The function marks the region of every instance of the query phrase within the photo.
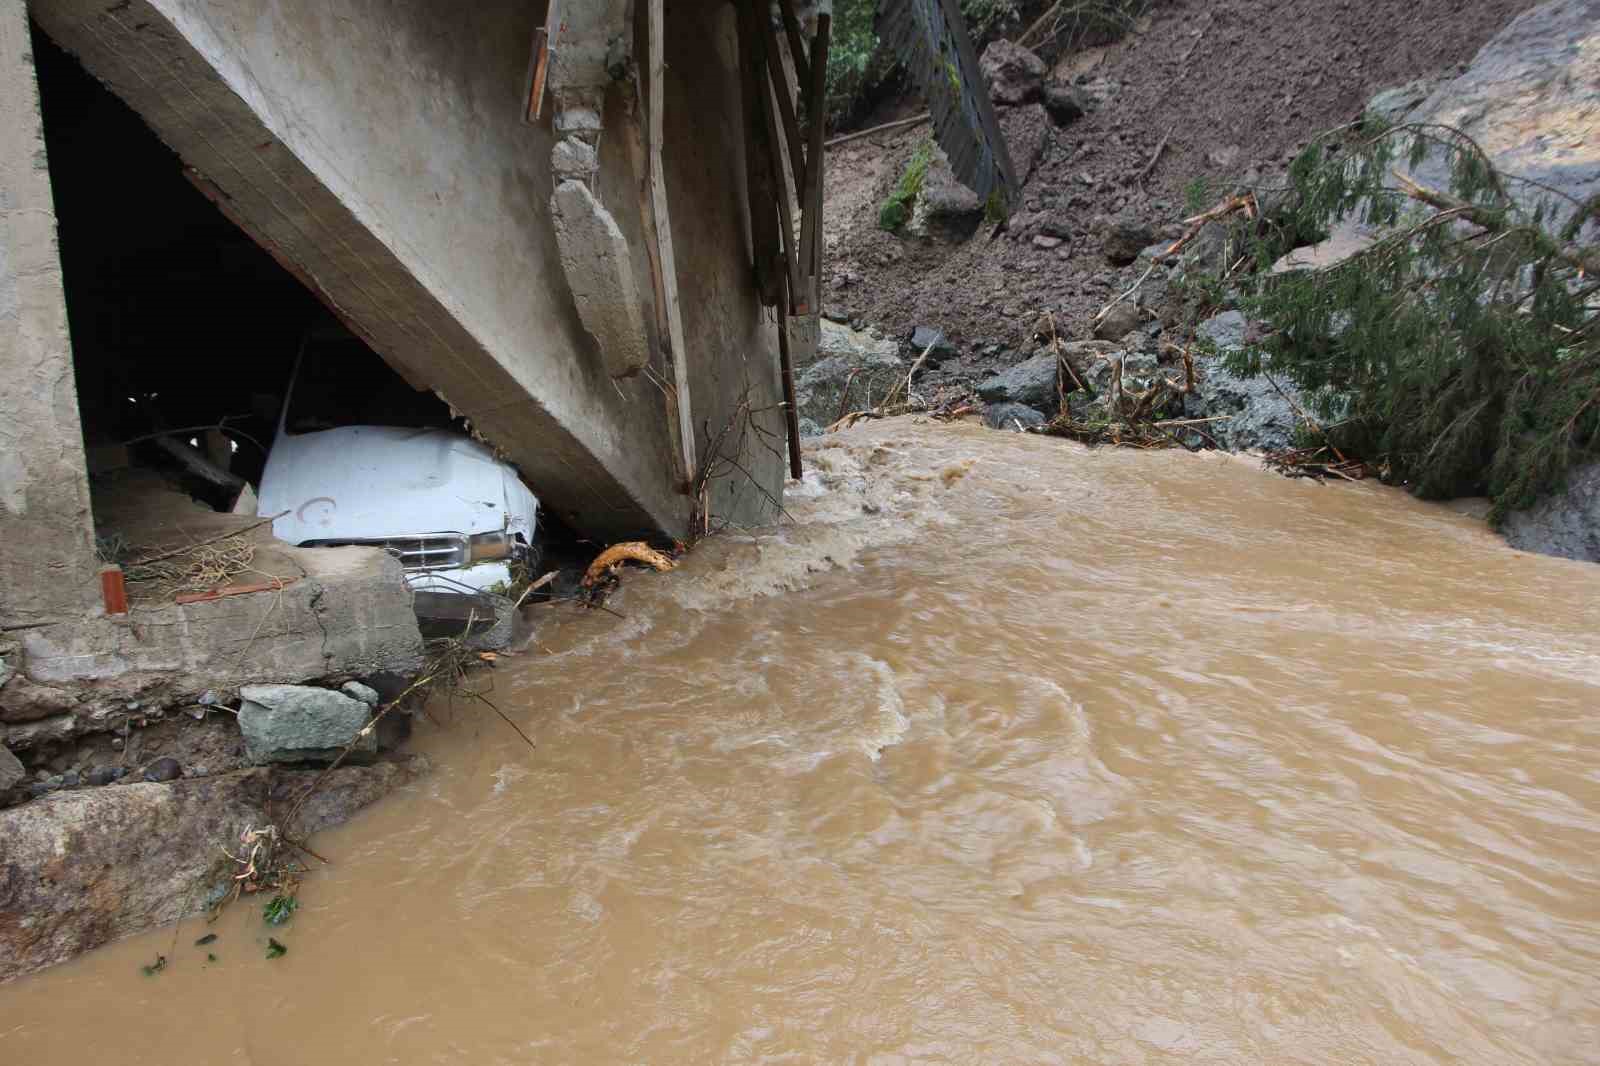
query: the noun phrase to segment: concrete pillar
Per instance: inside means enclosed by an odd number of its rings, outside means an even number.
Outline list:
[[[0,631],[76,618],[99,603],[92,518],[51,190],[26,11],[21,2],[0,2]]]

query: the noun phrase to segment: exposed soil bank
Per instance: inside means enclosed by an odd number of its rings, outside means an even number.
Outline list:
[[[1248,177],[1271,180],[1313,133],[1357,118],[1372,93],[1435,73],[1455,73],[1530,0],[1371,0],[1219,0],[1161,5],[1145,30],[1104,49],[1062,59],[1052,76],[1079,83],[1092,103],[1087,116],[1058,129],[1037,103],[1004,110],[1002,119],[1023,186],[1022,223],[994,237],[986,226],[960,244],[896,236],[878,229],[877,211],[916,146],[928,136],[925,125],[862,138],[830,151],[826,167],[827,311],[900,337],[919,324],[941,328],[957,344],[969,378],[1015,357],[1038,315],[1053,310],[1070,337],[1088,337],[1090,318],[1143,267],[1113,268],[1102,256],[1102,241],[1112,219],[1131,221],[1172,239],[1171,225],[1187,214],[1184,189],[1199,178],[1216,187]],[[1063,236],[1048,249],[1032,242],[1042,223]],[[1137,180],[1164,139],[1165,148],[1141,189]],[[884,118],[916,108],[910,101],[884,106]]]

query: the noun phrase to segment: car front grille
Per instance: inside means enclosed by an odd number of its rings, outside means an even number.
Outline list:
[[[467,561],[467,542],[464,536],[453,532],[377,539],[323,540],[306,543],[318,546],[356,545],[381,547],[397,557],[407,572],[423,572],[464,567]]]

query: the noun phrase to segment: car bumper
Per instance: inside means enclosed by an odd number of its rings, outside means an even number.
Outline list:
[[[406,574],[407,585],[414,592],[430,592],[467,595],[486,592],[498,588],[503,591],[512,585],[511,565],[505,561],[489,561],[468,567],[410,572]]]

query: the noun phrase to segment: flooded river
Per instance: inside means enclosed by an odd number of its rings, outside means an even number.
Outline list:
[[[445,727],[418,727],[434,774],[315,843],[335,864],[307,879],[280,958],[269,961],[258,907],[226,913],[209,948],[192,948],[201,921],[118,944],[0,990],[0,1062],[25,1064],[712,1063],[1600,1063],[1600,568],[1511,552],[1473,521],[1376,486],[1290,482],[1229,456],[1085,450],[1059,441],[899,421],[865,426],[812,452],[807,482],[788,499],[796,522],[760,539],[730,536],[703,546],[673,575],[633,575],[608,614],[548,607],[534,644],[495,671],[495,700],[538,744],[534,751],[482,709],[434,707]],[[153,978],[138,968],[163,952],[175,961]]]

